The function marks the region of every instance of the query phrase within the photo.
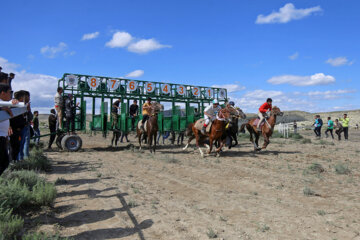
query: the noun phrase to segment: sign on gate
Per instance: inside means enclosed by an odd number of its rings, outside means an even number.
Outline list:
[[[163,84],[161,88],[162,93],[165,94],[169,94],[171,89],[171,86],[168,84]]]
[[[89,86],[92,90],[96,90],[100,83],[100,82],[99,78],[93,77],[89,77],[91,78],[88,78],[87,82]]]
[[[112,80],[108,80],[108,86],[109,90],[114,91],[119,87],[120,83],[120,81],[115,79],[110,79]]]
[[[146,92],[148,93],[152,93],[155,89],[155,84],[150,82],[147,82],[145,85]]]
[[[200,96],[200,88],[198,87],[194,87],[193,86],[192,91],[193,96],[198,97]]]
[[[128,84],[128,89],[131,91],[135,91],[137,88],[137,82],[135,81],[129,81]]]
[[[65,79],[68,86],[73,87],[77,86],[78,82],[78,77],[74,75],[68,75]]]
[[[184,96],[185,95],[186,89],[183,85],[178,85],[177,88],[177,93],[182,96]]]

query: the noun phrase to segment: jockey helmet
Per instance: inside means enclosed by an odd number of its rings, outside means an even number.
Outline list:
[[[272,99],[270,98],[268,98],[266,102],[272,102]]]
[[[213,102],[213,104],[219,104],[219,101],[216,99],[214,99]]]
[[[230,105],[234,107],[235,105],[236,104],[232,101],[230,101],[229,104]]]

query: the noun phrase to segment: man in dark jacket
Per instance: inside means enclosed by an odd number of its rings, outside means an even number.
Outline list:
[[[130,112],[129,110],[130,117],[132,121],[131,120],[132,126],[132,131],[136,130],[135,129],[135,118],[138,114],[138,109],[137,100],[134,100],[132,105],[130,107]]]
[[[38,145],[39,145],[40,138],[39,135],[40,137],[39,121],[38,115],[38,111],[34,111],[34,116],[32,122],[33,122],[33,126],[34,136],[37,138],[34,138],[34,142]]]
[[[48,121],[50,133],[50,138],[48,146],[48,149],[51,149],[51,147],[56,137],[56,132],[57,118],[55,109],[51,109],[50,114],[48,118]]]
[[[71,134],[74,135],[75,133],[75,109],[76,107],[73,101],[73,95],[71,94],[69,94],[65,101],[65,109],[66,123],[67,135],[70,135],[70,127],[71,129]]]

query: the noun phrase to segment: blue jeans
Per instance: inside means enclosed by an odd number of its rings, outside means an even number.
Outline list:
[[[40,136],[40,130],[38,129],[36,130],[34,130],[34,137],[38,137],[36,138],[34,138],[34,142],[37,144],[39,144],[39,142],[40,138],[37,136]]]
[[[18,160],[22,160],[29,157],[29,153],[30,135],[30,130],[29,126],[25,126],[21,131],[21,132],[20,150],[17,159]]]

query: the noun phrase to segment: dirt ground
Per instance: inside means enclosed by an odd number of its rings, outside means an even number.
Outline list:
[[[199,152],[192,147],[183,152],[181,147],[169,145],[160,145],[156,154],[150,154],[147,148],[139,151],[133,135],[129,137],[134,145],[124,143],[113,149],[109,145],[111,138],[103,139],[100,134],[96,136],[83,135],[83,149],[75,153],[53,151],[45,153],[53,162],[53,171],[46,177],[52,181],[57,181],[58,196],[52,214],[38,220],[38,231],[55,232],[77,239],[266,239],[360,239],[360,189],[359,185],[360,155],[360,131],[353,130],[349,133],[351,140],[347,142],[327,139],[316,140],[311,131],[300,132],[307,139],[311,139],[312,143],[306,143],[302,140],[273,138],[267,150],[256,154],[253,150],[253,146],[246,138],[241,138],[240,145],[230,150],[225,150],[219,159],[213,155],[201,158]],[[346,166],[351,171],[346,173]],[[314,167],[313,163],[321,164]]]

